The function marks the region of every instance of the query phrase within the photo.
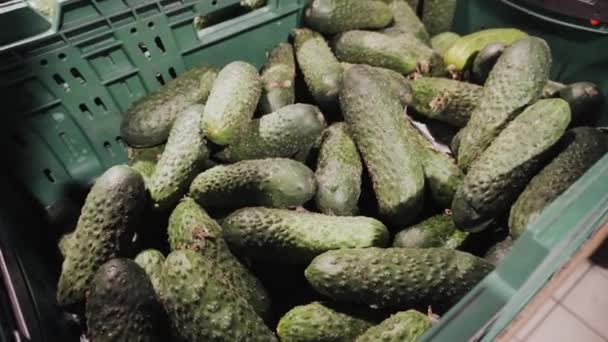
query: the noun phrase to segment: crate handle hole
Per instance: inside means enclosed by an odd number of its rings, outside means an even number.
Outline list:
[[[40,62],[40,63],[42,66],[46,66],[48,65],[48,61],[46,59],[42,59]]]
[[[144,43],[139,43],[138,46],[143,55],[148,59],[151,59],[151,54],[147,47]]]
[[[154,26],[154,22],[148,22],[148,26],[149,28],[153,28]]]
[[[51,183],[55,183],[56,181],[50,169],[44,169],[43,172],[46,177]]]
[[[83,103],[82,102],[79,106],[79,108],[83,114],[85,114],[91,121],[93,118],[93,116],[87,105]]]
[[[52,76],[55,81],[57,84],[57,85],[61,86],[64,91],[68,92],[71,90],[69,85],[65,81],[59,74],[55,74]]]
[[[103,145],[105,149],[109,154],[113,156],[114,155],[114,151],[113,151],[111,143],[109,141],[105,141],[103,144]]]
[[[165,81],[163,77],[160,73],[156,73],[155,78],[156,76],[157,81],[162,85],[165,85]]]
[[[215,6],[217,5],[218,1],[216,0],[212,0],[212,5]]]
[[[105,112],[107,111],[107,108],[103,101],[98,97],[97,96],[94,100],[94,103]]]
[[[115,139],[118,144],[124,148],[126,148],[126,145],[123,140],[120,136],[117,136]]]
[[[11,137],[16,143],[22,147],[25,147],[26,145],[26,143],[24,139],[19,135],[15,133],[14,132],[11,136]]]
[[[83,75],[79,72],[79,70],[75,68],[71,68],[70,71],[73,77],[82,84],[86,84],[86,80]]]
[[[166,52],[164,45],[160,37],[158,35],[154,40],[157,47],[161,50],[163,54]]]
[[[137,33],[137,29],[138,28],[134,27],[130,29],[130,33],[133,34]]]
[[[59,59],[63,61],[65,61],[67,59],[67,55],[64,53],[59,53],[58,56]]]
[[[177,76],[177,74],[174,68],[172,67],[171,66],[168,70],[169,73],[172,78],[175,79]]]

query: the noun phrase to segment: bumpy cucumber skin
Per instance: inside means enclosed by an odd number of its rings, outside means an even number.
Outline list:
[[[422,21],[427,29],[429,34],[432,36],[450,30],[452,27],[457,4],[457,0],[425,0],[422,15]]]
[[[561,142],[561,152],[530,181],[515,203],[511,208],[509,221],[510,234],[515,240],[524,232],[529,223],[538,217],[544,208],[548,205],[567,189],[595,163],[608,152],[608,136],[595,128],[587,127],[579,127],[566,132]]]
[[[430,42],[431,46],[436,52],[442,56],[460,37],[457,33],[451,32],[443,32],[436,35],[431,38]]]
[[[342,69],[336,57],[325,40],[320,34],[309,29],[302,28],[294,30],[295,52],[298,65],[304,77],[307,87],[317,103],[321,106],[328,106],[336,102],[342,82]]]
[[[358,336],[372,326],[374,323],[365,318],[333,305],[319,302],[314,302],[306,305],[296,306],[285,314],[278,323],[277,330],[277,334],[282,342],[317,342],[321,341],[332,342],[351,342]]]
[[[335,34],[355,29],[378,29],[383,28],[390,24],[393,19],[393,15],[388,5],[380,1],[373,0],[367,1],[333,0],[313,0],[306,9],[304,18],[308,27],[318,32],[329,35]]]
[[[390,69],[406,75],[418,70],[425,74],[433,74],[439,72],[443,72],[443,65],[440,57],[429,47],[413,36],[398,36],[392,37],[377,32],[356,30],[352,30],[344,33],[338,36],[335,41],[335,49],[336,55],[340,61],[357,64],[363,64]]]
[[[407,1],[399,0],[392,0],[388,2],[394,21],[392,26],[388,29],[390,33],[388,34],[393,34],[408,33],[425,43],[429,43],[430,36],[425,26],[416,14],[416,6],[408,5]]]
[[[409,310],[396,313],[391,316],[379,324],[370,328],[363,334],[358,337],[354,342],[376,342],[380,341],[387,342],[412,342],[416,341],[427,331],[432,327],[432,322],[429,317],[415,310]]]
[[[471,167],[462,185],[455,194],[452,207],[454,221],[459,228],[470,231],[479,231],[485,229],[495,218],[505,214],[529,181],[553,152],[552,148],[560,139],[566,130],[570,122],[570,110],[566,101],[559,99],[544,99],[529,107],[511,122],[507,126],[489,146]],[[462,145],[458,151],[462,154]]]
[[[444,78],[428,77],[421,77],[410,82],[412,93],[412,101],[410,104],[416,112],[428,118],[444,122],[457,127],[464,127],[470,119],[471,113],[477,106],[482,95],[483,89],[481,86]]]
[[[223,235],[222,227],[213,219],[191,198],[185,198],[176,207],[169,218],[168,233],[169,242],[171,250],[189,249],[197,251],[207,260],[214,263],[216,268],[248,302],[260,317],[268,317],[270,313],[270,298],[260,281],[233,255],[225,241]]]
[[[200,66],[187,71],[158,90],[136,102],[127,112],[123,119],[121,127],[121,136],[127,144],[133,147],[148,147],[161,144],[168,139],[169,133],[177,114],[193,104],[205,102],[211,90],[211,85],[217,76],[217,69],[206,66]]]
[[[253,65],[240,61],[235,61],[225,66],[219,73],[207,101],[201,123],[203,131],[209,140],[219,145],[228,145],[238,140],[251,119],[257,106],[262,90],[262,82],[257,70]]]
[[[223,275],[217,273],[213,262],[207,260],[197,252],[189,250],[180,250],[170,253],[165,262],[161,279],[161,286],[165,294],[164,305],[172,324],[179,331],[180,337],[188,341],[242,341],[277,342],[276,337],[264,324],[261,318],[257,316],[253,309]]]
[[[164,149],[165,144],[152,147],[144,148],[128,148],[128,166],[137,171],[142,175],[146,184],[147,185],[155,170],[158,160]]]
[[[215,208],[219,207],[234,208],[258,205],[279,208],[297,207],[305,203],[313,197],[315,190],[314,173],[303,164],[293,160],[278,158],[256,160],[248,160],[229,165],[218,165],[198,175],[191,184],[189,196],[196,200],[203,207]]]
[[[160,251],[153,249],[148,249],[141,252],[135,257],[134,261],[145,271],[151,282],[156,293],[159,298],[159,300],[161,296],[160,291],[160,279],[162,272],[162,266],[165,260],[164,255]]]
[[[484,86],[481,99],[477,107],[471,114],[471,118],[461,134],[458,156],[458,164],[462,169],[467,170],[474,160],[482,153],[513,117],[517,115],[519,110],[539,99],[543,88],[547,82],[551,65],[551,55],[548,44],[543,40],[535,37],[526,37],[518,41],[505,50],[492,70]]]
[[[295,103],[295,82],[296,68],[293,48],[291,44],[287,43],[281,43],[269,52],[267,60],[261,74],[261,78],[263,83],[263,89],[259,104],[259,108],[263,114],[274,112],[280,108]]]
[[[467,253],[443,248],[358,248],[328,251],[315,258],[305,271],[305,276],[315,290],[335,300],[376,306],[380,308],[406,309],[413,308],[426,308],[430,305],[434,309],[440,311],[450,307],[460,299],[492,270],[492,266],[484,260]]]
[[[374,246],[381,247],[388,245],[388,230],[380,221],[366,217],[360,217],[332,216],[309,212],[301,212],[282,209],[274,209],[259,207],[251,207],[238,210],[227,217],[222,221],[225,238],[233,249],[253,258],[271,261],[280,263],[305,264],[309,262],[316,256],[328,250],[344,248],[370,247]]]
[[[166,210],[174,206],[184,194],[193,178],[203,169],[203,165],[209,154],[200,126],[201,117],[204,110],[204,105],[193,105],[179,114],[173,126],[165,148],[160,157],[149,183],[149,189],[154,208],[160,210]]]
[[[413,96],[411,87],[409,83],[410,81],[403,75],[395,71],[389,69],[378,67],[371,67],[371,69],[378,77],[382,79],[391,90],[398,94],[399,97],[403,106],[406,106],[413,101],[412,100]],[[345,73],[349,69],[357,64],[342,62],[341,65]]]
[[[264,6],[267,4],[267,0],[241,0],[240,3],[241,6],[249,9],[250,10],[254,10]]]
[[[126,166],[114,166],[106,171],[95,183],[88,195],[83,206],[68,252],[63,261],[61,275],[58,283],[57,300],[61,305],[68,306],[81,304],[84,300],[87,289],[98,268],[110,259],[124,255],[128,250],[136,227],[139,223],[146,201],[146,194],[143,179],[139,173]]]
[[[467,237],[468,233],[457,230],[450,215],[436,215],[425,220],[413,226],[406,228],[395,235],[392,247],[411,248],[413,247],[418,248],[443,247],[453,249],[459,248]]]
[[[363,167],[358,151],[345,123],[335,123],[324,132],[315,175],[317,186],[317,191],[315,195],[315,200],[317,207],[322,213],[330,215],[347,216],[357,215],[358,211],[357,205],[361,191],[361,183]]]
[[[458,71],[464,70],[472,62],[471,58],[482,49],[489,44],[494,43],[501,43],[508,45],[527,36],[526,33],[520,30],[509,28],[500,28],[496,29],[489,29],[483,30],[463,36],[454,43],[444,54],[444,62],[446,66],[451,67]]]
[[[501,43],[492,43],[483,48],[476,56],[473,62],[471,70],[471,76],[472,80],[478,84],[484,85],[492,69],[500,57],[504,52],[507,46]]]
[[[89,339],[96,341],[165,341],[164,335],[167,331],[162,306],[157,299],[153,286],[145,271],[133,261],[128,259],[112,259],[100,267],[91,282],[87,296],[86,313]]]
[[[234,162],[251,159],[276,158],[291,158],[299,152],[309,149],[321,135],[326,125],[323,115],[317,107],[309,104],[293,104],[280,108],[275,112],[261,117],[252,121],[240,140],[221,151],[215,157],[226,162]]]
[[[67,233],[62,236],[59,240],[58,243],[58,247],[62,256],[65,257],[69,251],[71,247],[72,239],[74,236],[74,232],[70,232],[72,233]]]
[[[403,136],[401,127],[406,123],[401,119],[403,115],[403,109],[397,96],[390,92],[386,92],[382,86],[382,82],[378,81],[370,70],[364,66],[354,66],[345,73],[344,85],[340,93],[340,101],[344,116],[350,132],[361,154],[363,160],[371,176],[376,197],[381,215],[393,226],[400,227],[416,218],[422,207],[424,190],[424,175],[421,163],[417,156],[415,144]]]

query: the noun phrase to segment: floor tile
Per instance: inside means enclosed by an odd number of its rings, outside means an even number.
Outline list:
[[[516,337],[522,340],[526,338],[541,322],[553,308],[557,304],[552,298],[548,298],[538,309],[517,332]]]
[[[603,336],[608,339],[608,322],[606,318],[606,311],[608,308],[608,279],[604,277],[596,267],[593,267],[570,291],[562,300],[562,304],[578,316]]]
[[[568,292],[585,274],[589,269],[591,265],[588,261],[585,260],[576,266],[575,270],[564,280],[562,282],[558,288],[553,294],[554,299],[559,300],[563,298]]]
[[[525,341],[536,342],[542,342],[546,341],[555,342],[572,342],[576,341],[587,342],[605,342],[604,339],[582,323],[573,315],[558,304],[550,313],[548,317],[539,325]]]

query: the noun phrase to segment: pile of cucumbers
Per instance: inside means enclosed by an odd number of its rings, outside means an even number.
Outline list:
[[[272,49],[261,72],[245,61],[228,61],[222,69],[198,65],[134,104],[124,116],[120,134],[129,147],[129,164],[112,167],[96,180],[85,202],[75,230],[59,242],[64,258],[56,299],[68,311],[82,315],[87,336],[93,341],[415,341],[485,276],[540,213],[608,151],[608,135],[593,127],[603,95],[595,84],[585,82],[566,85],[548,80],[552,61],[549,44],[516,28],[489,29],[462,36],[450,31],[457,0],[425,0],[423,8],[411,0],[312,0],[304,12],[305,27],[294,29],[291,40]]]

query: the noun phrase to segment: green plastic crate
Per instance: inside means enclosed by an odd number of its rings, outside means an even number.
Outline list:
[[[86,189],[93,179],[110,166],[125,162],[126,152],[118,130],[122,113],[135,101],[191,67],[200,64],[222,65],[233,60],[246,60],[260,67],[264,61],[266,51],[288,38],[290,31],[300,23],[304,0],[270,0],[267,6],[251,12],[240,11],[237,0],[173,0],[151,1],[125,0],[64,0],[57,3],[49,17],[36,17],[31,5],[22,1],[13,1],[11,7],[0,7],[0,27],[25,22],[9,15],[25,15],[30,26],[0,33],[0,97],[2,108],[0,140],[4,145],[6,170],[28,190],[34,200],[30,201],[12,187],[0,201],[0,252],[3,247],[1,233],[19,225],[36,227],[37,231],[44,230],[38,216],[51,213],[72,197],[75,190]],[[475,337],[492,340],[608,216],[608,156],[599,162],[566,193],[556,201],[515,245],[513,251],[502,264],[459,303],[425,336],[424,340],[463,341]],[[555,62],[551,78],[562,82],[591,81],[598,83],[608,97],[608,38],[601,29],[587,30],[579,23],[565,22],[553,15],[534,9],[536,17],[510,5],[521,6],[518,1],[460,0],[454,31],[465,33],[489,27],[520,27],[544,38],[551,44]],[[56,331],[51,328],[42,328],[49,318],[59,314],[52,299],[57,270],[31,256],[41,252],[21,237],[12,240],[19,251],[21,269],[35,312],[30,315],[39,317],[41,330]],[[208,15],[222,19],[216,24],[198,31],[193,23],[195,17]],[[608,125],[608,104],[602,110],[601,125]]]

